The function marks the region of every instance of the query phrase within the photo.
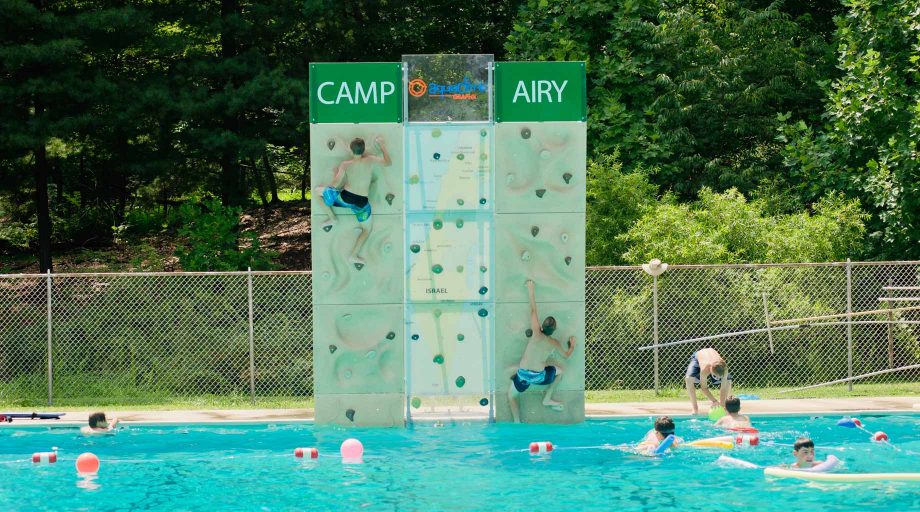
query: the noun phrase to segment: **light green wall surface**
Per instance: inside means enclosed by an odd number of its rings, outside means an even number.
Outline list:
[[[495,254],[500,255],[495,270],[495,283],[498,302],[527,302],[527,290],[524,284],[527,279],[532,279],[539,285],[538,300],[565,301],[584,301],[585,229],[585,218],[583,213],[532,213],[528,214],[505,214],[496,216]],[[571,258],[567,264],[565,258]]]
[[[576,336],[576,348],[571,357],[567,359],[557,352],[550,358],[550,364],[563,367],[565,374],[557,389],[562,390],[584,390],[585,381],[584,372],[585,361],[584,342],[585,315],[583,302],[555,302],[549,303],[537,302],[537,310],[541,322],[548,316],[556,317],[557,331],[552,335],[565,347],[569,336]],[[501,303],[496,306],[495,335],[496,394],[504,394],[511,384],[510,378],[517,371],[523,351],[529,339],[526,335],[526,330],[530,328],[530,308],[528,303]],[[540,290],[538,285],[537,297],[539,300]],[[544,388],[536,387],[538,391]]]
[[[409,191],[407,209],[411,211],[487,210],[492,207],[491,178],[491,142],[492,128],[487,124],[476,125],[410,124],[407,130],[408,159],[406,173]]]
[[[388,305],[314,305],[314,341],[315,391],[317,395],[332,393],[344,394],[359,393],[404,393],[405,360],[404,355],[404,342],[405,336],[401,304]]]
[[[407,297],[409,301],[452,300],[467,301],[490,300],[492,292],[490,285],[491,232],[492,224],[487,215],[467,213],[411,214],[407,220],[409,250],[408,255]]]
[[[317,394],[315,400],[315,416],[314,421],[318,424],[333,424],[350,427],[355,426],[373,426],[388,427],[405,425],[405,413],[406,403],[404,394],[392,394],[377,393],[373,394]],[[346,415],[349,410],[355,411],[351,419]]]
[[[497,213],[552,212],[585,212],[586,200],[585,172],[586,166],[586,125],[582,123],[501,123],[496,125],[496,155],[495,186],[496,200],[495,209]],[[542,198],[537,194],[542,190]]]
[[[329,232],[316,228],[312,236],[313,295],[315,304],[401,304],[403,297],[403,251],[402,247],[403,229],[401,215],[373,215],[373,228],[360,254],[367,264],[359,271],[346,260],[353,247],[358,234],[356,229],[358,224],[354,216],[343,212],[338,223]],[[313,226],[319,226],[325,216],[315,214],[311,219]]]
[[[564,410],[558,411],[542,405],[543,394],[538,386],[538,391],[529,390],[520,396],[521,418],[524,423],[568,424],[584,422],[585,411],[584,413],[585,395],[583,390],[567,391],[558,391],[553,398],[564,403]],[[512,420],[507,392],[501,393],[496,392],[495,399],[495,416],[497,422],[508,422]],[[525,441],[535,441],[538,439],[529,439]]]

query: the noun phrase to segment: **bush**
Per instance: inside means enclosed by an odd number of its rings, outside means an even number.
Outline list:
[[[275,254],[261,250],[256,233],[240,233],[239,226],[240,208],[224,207],[216,198],[199,204],[184,203],[179,210],[180,227],[178,233],[184,242],[179,245],[175,253],[184,269],[188,271],[231,271],[246,270],[248,266],[255,270],[267,270],[273,267],[271,260]]]

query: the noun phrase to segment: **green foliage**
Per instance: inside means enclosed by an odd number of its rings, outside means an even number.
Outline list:
[[[831,193],[818,201],[810,214],[803,212],[785,215],[769,215],[764,212],[764,202],[749,201],[734,188],[720,194],[705,188],[700,191],[699,200],[692,204],[675,204],[664,202],[649,210],[625,233],[618,237],[628,248],[623,257],[631,263],[642,263],[654,258],[671,263],[713,264],[718,263],[803,262],[837,261],[860,255],[867,216],[860,208],[858,200],[845,200],[841,195]]]
[[[920,25],[917,21],[917,2],[908,0],[849,0],[844,3],[848,14],[839,18],[837,36],[838,44],[837,65],[843,74],[829,85],[825,102],[827,123],[820,129],[814,130],[799,121],[780,128],[779,140],[785,144],[785,162],[792,172],[810,178],[814,185],[806,189],[811,195],[830,188],[846,191],[851,197],[860,197],[873,215],[869,224],[870,236],[875,242],[877,256],[899,259],[920,258],[920,158],[917,151],[917,141],[920,136],[920,109],[916,100],[920,95]]]
[[[656,203],[657,187],[649,183],[647,174],[641,169],[627,173],[623,172],[618,151],[589,162],[587,171],[586,258],[588,265],[614,265],[623,263],[622,256],[626,249],[624,242],[616,236],[623,233],[651,207]]]
[[[178,213],[181,223],[178,233],[184,242],[175,250],[181,265],[186,271],[226,271],[245,270],[250,267],[254,270],[266,270],[272,268],[271,258],[275,255],[261,250],[258,238],[255,233],[239,233],[239,220],[241,209],[233,207],[226,207],[216,200],[209,200],[200,205],[189,203],[183,204]],[[242,248],[241,241],[245,242]]]

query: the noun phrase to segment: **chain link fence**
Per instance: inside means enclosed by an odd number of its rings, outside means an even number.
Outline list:
[[[178,398],[201,399],[201,405],[272,404],[274,399],[308,399],[313,393],[311,273],[307,272],[235,272],[225,273],[56,274],[0,276],[0,403],[10,405],[89,403],[138,405],[174,401]],[[673,266],[655,280],[639,267],[588,268],[586,275],[586,390],[680,390],[690,354],[702,347],[714,347],[726,357],[736,387],[772,397],[787,389],[920,364],[920,262],[771,265]],[[906,383],[917,389],[920,367],[875,375],[855,383]],[[783,321],[837,314],[820,320]]]

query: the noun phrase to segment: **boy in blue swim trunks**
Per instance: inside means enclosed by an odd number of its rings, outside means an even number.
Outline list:
[[[521,423],[520,408],[518,397],[533,385],[549,386],[544,396],[543,405],[559,410],[563,409],[563,404],[552,399],[553,393],[558,385],[563,374],[563,370],[552,365],[547,365],[547,361],[553,352],[557,351],[568,359],[574,351],[576,345],[574,335],[568,338],[567,348],[563,348],[560,342],[551,336],[556,328],[556,320],[550,316],[540,323],[535,300],[534,282],[529,279],[526,283],[528,288],[531,313],[530,323],[532,334],[523,354],[517,371],[511,378],[512,384],[509,388],[509,401],[514,422]]]
[[[316,202],[327,215],[327,219],[321,226],[323,230],[330,231],[338,219],[332,207],[349,208],[356,217],[360,232],[348,260],[360,271],[366,263],[358,254],[373,228],[371,216],[372,210],[368,199],[374,164],[390,166],[392,162],[382,137],[377,136],[375,142],[382,152],[382,157],[370,154],[365,151],[365,140],[356,137],[350,144],[352,157],[343,161],[337,166],[331,186],[319,186],[314,189],[315,197],[323,199]]]
[[[726,363],[720,354],[713,348],[703,348],[692,355],[685,374],[685,382],[692,408],[692,414],[698,414],[698,409],[695,384],[699,384],[701,392],[710,400],[712,406],[720,405],[724,407],[731,390],[731,377],[728,373]],[[716,400],[709,389],[709,381],[720,386],[720,399]]]

